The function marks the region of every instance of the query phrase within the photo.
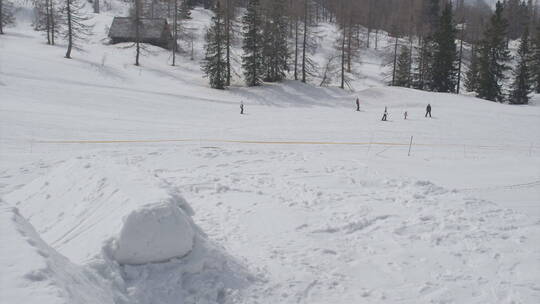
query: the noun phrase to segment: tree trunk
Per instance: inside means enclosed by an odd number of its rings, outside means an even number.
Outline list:
[[[3,34],[3,0],[0,0],[0,34]]]
[[[217,72],[219,76],[219,83],[217,87],[219,89],[224,89],[223,84],[223,79],[221,78],[223,74],[221,70],[222,68],[221,59],[222,61],[222,39],[221,26],[222,22],[220,16],[220,12],[216,12],[217,17],[216,22],[217,23],[216,30],[216,38],[217,52],[216,56],[218,60],[217,63],[217,68],[220,70]],[[217,10],[221,9],[218,3]]]
[[[304,0],[304,26],[303,41],[302,68],[302,82],[305,83],[306,81],[306,53],[307,39],[307,35],[308,29],[307,31],[308,25],[308,0]]]
[[[377,28],[375,32],[375,50],[379,49],[378,48],[378,35],[379,29]]]
[[[139,67],[140,47],[140,11],[139,4],[140,6],[139,0],[135,0],[135,17],[136,45],[136,56],[135,65]]]
[[[398,39],[397,34],[395,40],[394,53],[393,70],[392,81],[391,85],[394,86],[395,84],[396,71],[397,57]]]
[[[367,47],[369,50],[370,46],[370,40],[371,32],[371,28],[368,27],[367,32]]]
[[[51,14],[49,2],[52,0],[45,0],[46,12],[46,30],[47,40],[47,44],[51,44],[51,37],[50,32],[51,28],[50,24]],[[1,1],[3,0],[0,0]]]
[[[411,87],[412,83],[412,75],[413,57],[413,42],[411,38],[410,43],[410,51],[409,62],[408,79],[408,86],[406,87]]]
[[[99,1],[101,0],[94,0],[94,13],[99,14],[100,12],[100,3]]]
[[[419,84],[419,89],[423,89],[424,87],[424,75],[425,69],[424,71],[425,59],[425,48],[424,43],[425,45],[425,39],[421,38],[421,40],[419,44],[420,46],[420,50],[419,74],[419,81],[418,86]]]
[[[340,88],[343,89],[344,89],[345,81],[345,41],[346,37],[345,28],[343,28],[342,38],[341,53],[341,83]]]
[[[459,57],[458,74],[457,85],[456,90],[456,94],[460,94],[461,76],[462,64],[463,46],[463,34],[464,30],[462,29],[460,45]]]
[[[347,43],[347,72],[350,73],[351,73],[352,69],[351,67],[352,65],[351,60],[352,62],[352,45],[351,47],[352,41],[352,16],[350,16],[348,31],[348,33],[347,38],[348,36]]]
[[[190,41],[191,47],[190,61],[191,59],[193,62],[194,58],[194,39],[192,36]]]
[[[68,36],[68,48],[65,57],[66,58],[70,59],[71,57],[71,52],[73,44],[73,34],[71,10],[71,0],[66,0],[66,5],[67,3],[66,10],[67,16]]]
[[[295,20],[295,50],[294,69],[294,79],[297,80],[298,80],[298,61],[299,45],[298,41],[299,31],[299,24],[298,17],[296,17]]]
[[[55,40],[56,26],[54,8],[54,4],[52,0],[49,0],[50,10],[49,8],[50,14],[50,20],[51,32],[50,30],[51,38],[51,45],[55,45]]]
[[[368,0],[367,3],[367,42],[366,42],[368,50],[370,47],[370,38],[372,30],[372,18],[371,13],[372,15],[371,4],[371,0]]]
[[[173,26],[173,33],[174,39],[173,37],[172,56],[172,66],[175,66],[176,58],[176,51],[178,35],[177,31],[178,29],[177,21],[178,15],[178,1],[180,0],[173,0],[175,1],[174,6]]]
[[[227,69],[226,74],[226,86],[230,86],[231,80],[231,74],[230,53],[230,45],[231,47],[230,38],[231,27],[230,24],[231,19],[230,13],[231,15],[230,8],[230,0],[226,0],[225,4],[226,6],[225,16],[226,20],[225,19],[226,43],[226,65]]]

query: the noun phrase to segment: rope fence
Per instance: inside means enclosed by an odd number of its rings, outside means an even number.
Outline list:
[[[421,143],[405,142],[356,142],[334,141],[296,141],[257,140],[243,140],[221,139],[136,139],[132,139],[128,140],[36,140],[31,142],[38,144],[112,144],[135,143],[172,143],[195,142],[220,143],[260,144],[265,145],[369,145],[392,146],[408,146],[445,147],[461,147],[465,146],[473,148],[519,148],[524,149],[537,148],[534,146],[498,145],[485,145],[461,144]]]

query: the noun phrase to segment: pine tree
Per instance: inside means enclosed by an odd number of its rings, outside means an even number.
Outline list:
[[[65,0],[65,6],[63,10],[65,14],[66,18],[66,28],[63,33],[64,37],[68,42],[68,45],[65,58],[71,59],[71,52],[73,48],[79,48],[79,41],[84,40],[91,34],[92,27],[86,24],[89,19],[84,12],[84,3],[79,0]]]
[[[205,74],[205,76],[209,78],[210,87],[217,89],[224,89],[226,85],[227,70],[225,54],[226,54],[225,35],[225,26],[223,18],[223,12],[218,2],[214,17],[212,17],[212,25],[208,30],[206,34],[206,54],[203,63],[202,68]]]
[[[504,4],[504,18],[508,21],[508,25],[507,36],[509,40],[514,40],[520,38],[521,35],[529,22],[529,8],[526,2],[522,0],[505,0],[503,4]]]
[[[265,80],[271,82],[280,81],[284,79],[288,70],[288,62],[289,54],[287,37],[288,39],[288,20],[285,14],[283,14],[286,8],[286,0],[275,0],[270,3],[263,32],[264,42],[263,57],[264,55],[264,68],[266,72]]]
[[[531,62],[531,71],[533,82],[533,86],[536,92],[536,93],[540,93],[540,25],[536,30],[536,35],[533,42],[533,46]]]
[[[477,92],[477,97],[493,101],[502,102],[504,101],[503,83],[505,78],[505,73],[509,68],[507,64],[510,59],[510,54],[507,45],[506,38],[507,22],[503,16],[503,4],[499,1],[496,5],[496,9],[484,34],[483,41],[481,42],[479,55],[479,84]]]
[[[243,27],[243,48],[244,54],[242,58],[242,65],[246,82],[248,86],[257,86],[261,84],[264,70],[263,71],[262,44],[262,25],[260,11],[259,0],[249,0],[246,13],[242,19]]]
[[[232,43],[234,39],[235,32],[235,28],[236,6],[234,0],[222,0],[224,3],[224,11],[225,33],[226,55],[227,76],[226,79],[226,85],[229,86],[231,82],[232,75],[231,62],[231,51]]]
[[[432,88],[435,42],[434,35],[439,26],[440,14],[440,0],[422,0],[422,12],[421,19],[423,23],[421,26],[421,40],[417,55],[416,61],[418,64],[415,70],[413,84],[416,89],[425,90],[429,90]]]
[[[414,68],[415,72],[413,76],[413,87],[420,90],[427,90],[431,88],[431,82],[433,78],[432,74],[433,70],[434,54],[433,50],[435,49],[434,42],[432,37],[426,37],[421,40],[420,45],[417,52],[417,56],[415,60],[417,62],[417,66]]]
[[[6,26],[13,23],[15,19],[14,20],[13,11],[13,5],[10,1],[4,0],[0,0],[0,34],[4,34],[3,30],[5,26]]]
[[[440,0],[423,0],[423,14],[422,18],[425,23],[425,30],[428,36],[434,32],[438,28],[440,17],[439,19],[440,11]]]
[[[468,92],[475,92],[478,90],[479,84],[479,72],[478,53],[477,49],[473,46],[471,52],[471,56],[469,68],[466,74],[465,81],[464,85]]]
[[[394,84],[396,86],[406,87],[410,87],[410,80],[411,56],[409,48],[406,46],[402,46],[400,52],[397,62],[396,73]]]
[[[529,39],[529,31],[527,27],[526,27],[523,33],[518,51],[517,58],[518,62],[513,74],[514,74],[514,80],[512,85],[512,89],[509,100],[510,104],[528,104],[529,99],[529,95],[532,91],[532,87],[530,74],[529,69],[530,56]]]
[[[432,73],[431,90],[439,92],[454,92],[456,85],[457,69],[456,65],[457,53],[457,48],[455,40],[457,32],[452,20],[452,7],[451,3],[448,3],[443,10],[438,24],[438,28],[434,35],[434,43],[435,47],[433,60]]]

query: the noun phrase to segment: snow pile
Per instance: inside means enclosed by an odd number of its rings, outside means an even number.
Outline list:
[[[114,253],[115,260],[122,264],[143,264],[151,262],[159,262],[168,260],[175,257],[181,257],[187,254],[192,250],[194,243],[194,232],[191,222],[184,212],[176,205],[169,203],[148,205],[138,210],[133,211],[126,219],[123,227],[120,233]]]
[[[193,211],[176,190],[133,164],[124,163],[125,159],[102,155],[74,158],[57,165],[49,172],[5,196],[6,207],[0,209],[1,230],[0,235],[1,252],[0,267],[5,275],[1,275],[0,293],[11,303],[42,303],[46,304],[83,303],[97,304],[158,303],[218,303],[222,298],[239,299],[242,291],[256,280],[241,263],[207,239],[205,234],[192,222]],[[21,215],[12,209],[8,205],[17,205]],[[7,220],[11,215],[15,220]]]
[[[164,261],[176,257],[182,257],[189,253],[193,246],[195,232],[191,218],[192,211],[181,197],[172,190],[133,167],[107,161],[107,158],[80,158],[67,161],[43,176],[5,197],[7,201],[19,206],[22,214],[26,216],[45,240],[61,253],[76,263],[82,263],[101,256],[104,248],[120,263],[139,264]]]
[[[124,303],[123,298],[119,291],[109,286],[107,281],[100,278],[92,271],[72,263],[49,246],[42,240],[31,225],[21,216],[16,208],[9,207],[0,201],[0,253],[0,268],[2,272],[0,279],[0,299],[7,301],[4,303],[36,303],[59,304],[80,303],[95,304]]]

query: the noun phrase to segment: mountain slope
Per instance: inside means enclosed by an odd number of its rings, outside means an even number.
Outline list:
[[[352,303],[537,303],[540,298],[540,258],[540,107],[498,104],[463,95],[441,94],[381,86],[379,52],[363,57],[365,78],[355,82],[356,93],[291,81],[248,89],[238,83],[226,92],[209,89],[196,61],[180,56],[178,67],[169,66],[169,52],[149,46],[140,68],[133,65],[133,48],[105,43],[105,27],[115,14],[122,14],[125,7],[113,1],[118,7],[97,17],[96,34],[72,60],[63,59],[64,46],[46,46],[41,35],[30,30],[26,18],[0,39],[0,123],[1,269],[0,299],[7,302],[73,303]],[[210,13],[197,8],[193,26],[199,30],[198,48]],[[332,41],[331,28],[322,29],[324,41]],[[388,122],[379,121],[386,105],[391,116]],[[433,106],[433,118],[424,118],[426,104]],[[189,246],[173,249],[165,245],[178,241]],[[321,46],[321,64],[331,46]],[[238,115],[241,100],[246,106],[246,115]],[[360,98],[361,112],[355,112],[355,98]],[[127,248],[126,254],[115,254],[119,248]]]

